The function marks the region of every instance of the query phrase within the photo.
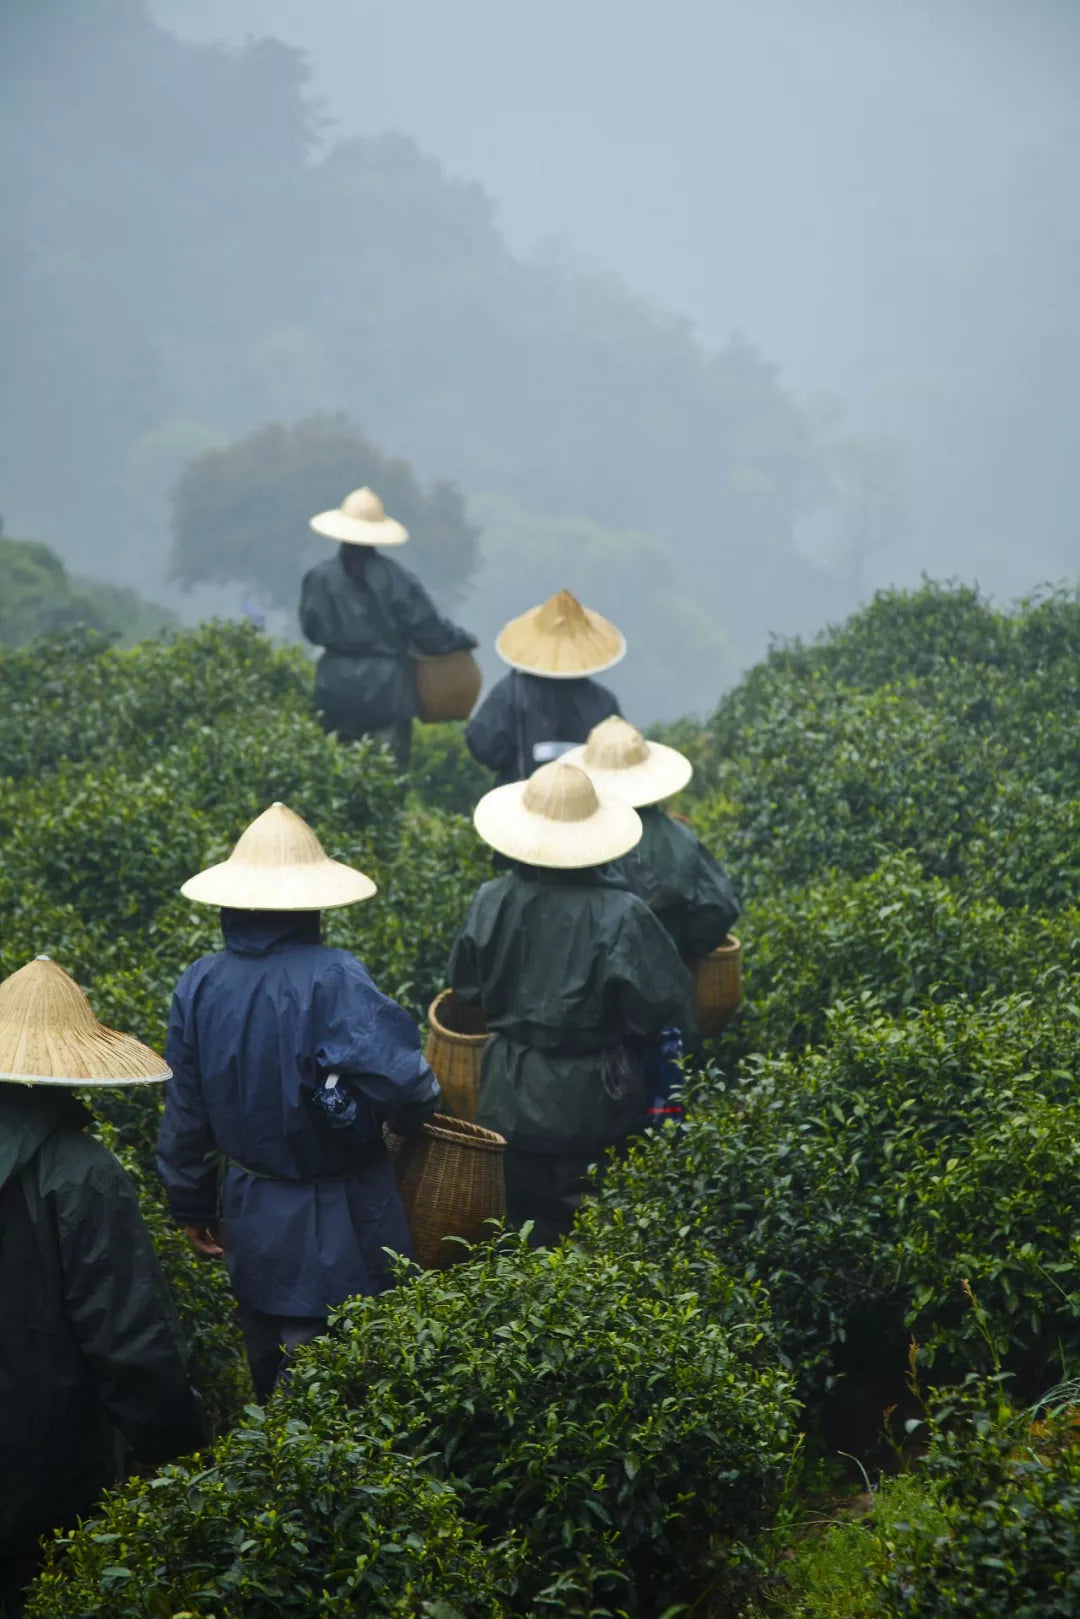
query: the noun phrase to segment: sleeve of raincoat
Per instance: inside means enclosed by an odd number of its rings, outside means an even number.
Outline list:
[[[321,1073],[337,1072],[349,1076],[351,1087],[363,1095],[379,1115],[407,1127],[432,1112],[440,1097],[438,1082],[422,1052],[417,1022],[397,1003],[377,989],[363,965],[345,952],[337,952],[327,967],[318,986],[317,1025],[320,1032],[314,1059]]]
[[[170,1295],[129,1178],[111,1153],[89,1137],[79,1142],[80,1163],[57,1194],[57,1211],[66,1314],[110,1416],[143,1461],[155,1466],[205,1445],[207,1436],[200,1399],[189,1385]]]
[[[406,569],[397,566],[394,582],[393,614],[409,649],[430,656],[439,656],[460,650],[470,650],[478,644],[477,639],[462,628],[440,615],[420,581]]]
[[[172,1070],[172,1078],[166,1082],[165,1100],[157,1147],[157,1166],[166,1190],[171,1213],[180,1223],[202,1225],[218,1219],[218,1168],[215,1143],[202,1091],[197,1052],[190,1030],[190,1006],[187,998],[185,978],[181,980],[173,999],[166,1046],[166,1060]]]
[[[739,903],[729,876],[706,847],[698,842],[694,891],[679,931],[678,944],[686,956],[702,956],[708,954],[723,941],[739,914]]]
[[[329,621],[326,609],[327,602],[324,571],[314,567],[306,573],[302,582],[299,615],[301,630],[306,639],[316,645],[327,646],[330,635]]]
[[[666,929],[642,901],[634,897],[624,912],[616,939],[611,942],[609,957],[622,1028],[631,1034],[650,1039],[666,1027],[679,1026],[687,1036],[696,1032],[691,979],[688,970]]]
[[[481,998],[476,944],[472,929],[472,924],[479,900],[475,897],[452,949],[448,966],[447,981],[455,996],[465,1004],[479,1005]]]
[[[476,760],[502,776],[517,777],[519,764],[517,728],[515,722],[513,681],[505,676],[495,684],[468,722],[465,733],[467,746]]]

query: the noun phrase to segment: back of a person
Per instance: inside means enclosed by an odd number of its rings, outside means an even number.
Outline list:
[[[370,1108],[348,1138],[320,1127],[312,1115],[310,1099],[318,1081],[318,1052],[336,1032],[335,979],[349,975],[352,993],[366,975],[356,959],[315,942],[292,938],[255,955],[230,948],[196,962],[178,983],[177,999],[190,1007],[191,1032],[198,1045],[203,1094],[218,1150],[259,1175],[299,1181],[346,1173],[361,1135],[376,1141],[379,1129]]]
[[[23,1543],[56,1524],[71,1524],[89,1509],[100,1490],[117,1476],[111,1422],[67,1318],[61,1235],[74,1202],[92,1201],[91,1179],[108,1151],[74,1123],[79,1107],[67,1096],[48,1099],[35,1118],[14,1121],[0,1098],[0,1118],[6,1161],[0,1161],[0,1178],[10,1168],[0,1187],[0,1296],[3,1300],[3,1325],[0,1329],[0,1560],[6,1547]],[[72,1113],[72,1123],[55,1122],[61,1110]],[[104,1229],[101,1236],[102,1257],[107,1253]]]
[[[611,1044],[613,1026],[617,1026],[617,958],[625,929],[632,924],[636,901],[623,882],[594,868],[567,872],[519,867],[481,889],[481,929],[476,930],[486,1024],[496,1035],[551,1051],[578,1054]],[[552,972],[560,961],[567,971]],[[594,941],[603,941],[603,949],[593,949]]]

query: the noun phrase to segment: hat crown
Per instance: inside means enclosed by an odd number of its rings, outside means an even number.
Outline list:
[[[555,761],[539,768],[525,785],[521,800],[522,806],[531,813],[553,822],[566,823],[587,821],[599,811],[599,801],[594,785],[584,771],[576,766]]]
[[[591,633],[586,611],[576,597],[568,590],[560,590],[540,607],[536,615],[536,627],[546,633],[578,635]]]
[[[17,1025],[23,1030],[32,1030],[36,1035],[93,1034],[100,1028],[85,993],[64,970],[47,957],[38,957],[13,973],[0,986],[0,1025]]]
[[[327,860],[319,838],[308,824],[285,804],[278,801],[257,817],[240,836],[230,856],[231,863],[270,870],[279,870],[293,867],[314,865]]]
[[[375,523],[385,521],[385,511],[382,500],[373,490],[366,486],[350,492],[341,505],[340,511],[346,516],[358,521]]]
[[[586,768],[607,771],[620,771],[649,763],[649,747],[641,731],[619,716],[610,716],[591,730],[581,759]]]

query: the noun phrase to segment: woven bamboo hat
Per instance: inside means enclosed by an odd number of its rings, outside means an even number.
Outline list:
[[[409,539],[409,533],[402,524],[386,516],[382,501],[370,488],[364,487],[352,492],[345,498],[340,507],[319,513],[309,520],[311,528],[321,534],[348,544],[377,547],[399,546]]]
[[[369,898],[377,892],[375,883],[362,873],[328,857],[310,826],[283,803],[276,802],[245,829],[228,859],[204,870],[183,884],[180,892],[189,899],[221,907],[261,911],[312,911],[352,904]]]
[[[640,732],[621,717],[611,716],[592,729],[585,744],[564,754],[563,762],[578,765],[587,772],[599,792],[636,808],[658,803],[681,791],[691,779],[693,768],[689,759],[671,747],[646,740]]]
[[[597,674],[614,666],[625,656],[626,639],[617,628],[599,614],[586,608],[568,591],[562,589],[545,602],[509,622],[496,639],[496,651],[511,667],[524,672],[552,678],[570,679]]]
[[[480,836],[493,848],[512,859],[532,865],[563,869],[576,869],[598,865],[625,854],[641,840],[642,824],[634,808],[600,796],[584,770],[559,760],[540,767],[529,780],[498,787],[482,797],[474,812],[474,823]]]
[[[113,1031],[98,1022],[83,991],[65,971],[47,957],[41,955],[0,983],[0,1080],[73,1086],[120,1085],[165,1081],[172,1071],[155,1052],[130,1036]]]

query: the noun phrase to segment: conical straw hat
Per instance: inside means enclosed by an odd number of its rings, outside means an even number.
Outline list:
[[[647,741],[637,729],[619,716],[611,716],[592,729],[585,744],[564,754],[563,761],[585,769],[600,793],[635,807],[642,807],[662,801],[682,790],[694,774],[692,764],[684,755],[669,746]]]
[[[561,590],[541,605],[510,621],[496,638],[496,652],[512,667],[521,671],[551,678],[578,678],[599,673],[614,666],[625,656],[626,639],[614,625],[597,613],[584,607],[569,591]]]
[[[118,1085],[163,1081],[170,1077],[171,1069],[150,1049],[132,1037],[111,1030],[98,1022],[84,993],[63,969],[43,955],[0,982],[0,1080],[73,1086]]]
[[[364,487],[349,494],[338,508],[322,512],[310,519],[310,525],[316,532],[348,544],[382,547],[397,546],[405,543],[409,538],[408,532],[402,524],[386,516],[382,501],[370,488]]]
[[[185,882],[180,891],[186,898],[221,907],[261,911],[312,911],[352,904],[369,898],[377,892],[375,883],[365,875],[326,856],[318,838],[304,820],[279,801],[254,820],[243,833],[228,859],[207,869]]]
[[[494,789],[481,799],[474,812],[474,825],[484,841],[504,855],[526,864],[563,869],[576,869],[597,865],[624,855],[640,841],[643,826],[635,810],[624,804],[600,797],[585,772],[560,760],[541,766],[527,782],[517,782]]]

